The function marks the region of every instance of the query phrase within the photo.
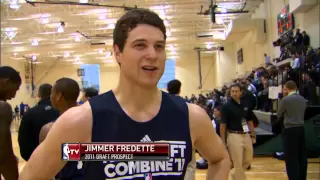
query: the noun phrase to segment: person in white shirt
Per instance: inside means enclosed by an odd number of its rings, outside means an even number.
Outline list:
[[[299,56],[298,58],[296,54],[292,54],[292,58],[293,60],[291,66],[293,70],[301,68],[300,67],[300,61]]]

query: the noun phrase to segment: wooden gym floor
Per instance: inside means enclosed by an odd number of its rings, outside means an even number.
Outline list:
[[[255,157],[251,166],[251,170],[247,171],[246,174],[248,178],[248,180],[286,180],[288,179],[286,175],[284,161],[281,161],[271,157]],[[316,159],[309,159],[308,170],[308,180],[320,180],[320,158]],[[18,127],[17,123],[13,123],[12,132],[12,136],[14,152],[19,159],[19,168],[21,172],[21,170],[25,164],[25,161],[21,158],[19,150],[19,147],[17,139],[17,127]],[[205,180],[206,178],[206,170],[197,170],[196,173],[196,180]],[[199,157],[197,154],[197,159],[199,159]]]

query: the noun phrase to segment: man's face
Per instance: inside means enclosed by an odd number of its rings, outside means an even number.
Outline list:
[[[59,109],[59,106],[60,102],[59,104],[62,95],[60,94],[62,93],[57,92],[55,88],[55,85],[54,87],[53,85],[51,94],[50,98],[52,105],[55,109]]]
[[[286,96],[289,94],[289,91],[286,87],[285,85],[283,88],[283,95]]]
[[[220,118],[220,111],[218,111],[215,107],[213,113],[215,118]]]
[[[156,86],[164,71],[165,62],[166,58],[165,45],[165,41],[163,33],[157,28],[149,25],[141,24],[128,33],[128,36],[122,53],[116,45],[114,47],[115,57],[119,64],[120,62],[120,70],[126,79],[133,81],[138,84],[143,86],[152,87]]]
[[[16,96],[16,93],[19,89],[21,84],[19,83],[15,83],[7,79],[0,79],[0,98],[3,98],[0,100],[10,100]]]
[[[235,86],[236,87],[232,87],[230,91],[230,94],[233,99],[240,99],[241,95],[241,91],[239,87]]]

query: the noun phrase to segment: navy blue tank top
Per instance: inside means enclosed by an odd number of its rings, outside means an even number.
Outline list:
[[[110,91],[101,95],[95,97],[89,100],[92,110],[93,119],[92,136],[92,142],[143,142],[166,141],[170,142],[171,149],[174,148],[175,154],[169,161],[131,161],[127,162],[123,161],[102,161],[98,162],[92,161],[85,162],[84,166],[85,180],[125,179],[150,179],[151,175],[153,180],[183,180],[188,165],[192,158],[192,145],[190,133],[189,122],[188,108],[185,100],[177,96],[170,95],[162,91],[162,100],[160,109],[158,113],[154,118],[147,122],[137,122],[131,119],[123,110],[117,100],[113,92]]]

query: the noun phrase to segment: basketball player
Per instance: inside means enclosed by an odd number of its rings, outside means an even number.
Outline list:
[[[77,99],[79,95],[80,91],[79,85],[78,84],[75,80],[68,78],[62,78],[58,80],[57,80],[55,84],[52,89],[51,100],[52,106],[56,109],[62,114],[69,109],[73,107],[77,106]],[[64,180],[79,180],[83,179],[83,170],[81,166],[81,168],[78,168],[78,164],[80,163],[82,167],[82,165],[82,162],[73,162],[68,162],[64,167],[58,174],[56,177],[59,179]],[[40,142],[42,142],[46,137],[51,128],[54,123],[50,122],[42,127],[39,137]],[[63,149],[63,154],[64,156],[68,155],[68,146],[64,146]]]
[[[16,93],[19,89],[21,84],[21,78],[18,72],[12,68],[7,66],[2,66],[4,67],[0,67],[0,180],[2,175],[6,180],[17,180],[19,175],[18,170],[18,163],[13,151],[11,135],[10,127],[13,119],[12,116],[12,109],[10,105],[6,101],[11,99],[15,97]]]
[[[207,179],[226,180],[231,166],[228,154],[221,140],[216,134],[209,118],[205,111],[196,105],[188,104],[181,98],[169,95],[157,89],[157,84],[164,71],[166,56],[166,28],[162,20],[156,13],[143,9],[135,9],[128,12],[119,19],[114,30],[114,55],[120,66],[120,74],[118,86],[110,91],[93,98],[81,106],[75,107],[64,113],[54,124],[47,137],[32,155],[31,159],[27,163],[21,174],[20,180],[41,179],[47,179],[53,177],[65,164],[61,159],[61,143],[66,142],[110,142],[169,141],[173,150],[170,161],[159,161],[125,162],[121,161],[111,162],[87,161],[85,167],[85,179],[99,180],[120,178],[125,179],[143,179],[147,173],[154,179],[183,179],[186,171],[187,165],[191,160],[193,148],[197,149],[208,161],[209,165]]]

